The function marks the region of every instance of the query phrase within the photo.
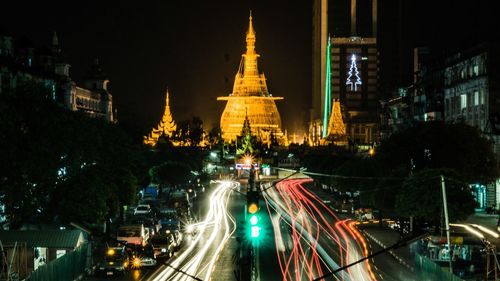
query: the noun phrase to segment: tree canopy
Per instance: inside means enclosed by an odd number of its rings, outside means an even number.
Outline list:
[[[450,221],[462,220],[473,214],[476,203],[469,186],[456,171],[448,169],[425,169],[415,173],[404,181],[401,189],[396,198],[396,209],[402,216],[414,216],[418,219],[433,222],[438,225],[442,217],[443,203],[440,174],[445,176],[445,184],[448,206],[449,217]]]
[[[468,182],[480,182],[487,183],[492,181],[498,176],[498,170],[491,142],[482,136],[477,128],[469,126],[463,123],[445,123],[440,121],[418,122],[413,126],[394,134],[382,143],[377,150],[377,157],[393,169],[405,167],[408,172],[429,169],[449,168],[455,170]]]
[[[41,215],[49,220],[55,217],[59,218],[64,222],[82,222],[93,223],[101,221],[106,216],[113,216],[120,205],[132,203],[136,192],[136,172],[140,171],[143,159],[140,151],[117,125],[108,123],[98,118],[91,118],[80,112],[68,111],[52,100],[44,87],[36,83],[20,83],[14,90],[3,92],[0,96],[0,158],[0,200],[5,205],[6,213],[12,229],[18,227],[35,215]]]

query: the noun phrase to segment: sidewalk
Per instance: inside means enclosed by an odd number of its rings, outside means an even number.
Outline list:
[[[500,215],[496,214],[476,213],[467,218],[466,220],[460,222],[462,223],[475,224],[481,225],[490,229],[494,231],[497,231],[497,222]]]

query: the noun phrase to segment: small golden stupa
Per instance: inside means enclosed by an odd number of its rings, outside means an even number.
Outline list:
[[[327,141],[332,142],[337,145],[346,145],[347,143],[346,128],[343,120],[341,107],[339,99],[334,99],[331,111],[331,115],[329,121],[327,129]]]
[[[154,146],[156,145],[160,136],[163,135],[168,136],[170,139],[176,131],[176,125],[171,113],[169,103],[169,93],[167,88],[166,97],[166,103],[164,113],[161,120],[157,127],[158,128],[153,128],[149,135],[144,137],[143,143],[147,145]]]

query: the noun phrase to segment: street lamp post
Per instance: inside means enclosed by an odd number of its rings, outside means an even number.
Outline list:
[[[448,248],[449,254],[449,263],[450,273],[453,274],[452,265],[451,245],[450,240],[450,229],[448,213],[447,202],[447,198],[446,194],[445,183],[443,175],[440,175],[443,201],[444,214],[445,218],[445,227],[446,231]]]

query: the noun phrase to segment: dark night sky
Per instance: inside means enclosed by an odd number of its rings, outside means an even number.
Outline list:
[[[311,85],[311,0],[233,1],[188,1],[178,0],[111,3],[91,0],[77,3],[40,1],[29,3],[22,1],[9,1],[8,7],[3,4],[0,13],[0,26],[17,38],[27,37],[37,46],[50,44],[52,31],[57,31],[62,49],[72,66],[71,76],[79,82],[95,56],[99,58],[112,83],[112,93],[120,122],[138,133],[144,133],[157,123],[163,110],[165,88],[169,87],[171,94],[171,109],[177,122],[200,115],[207,129],[218,123],[225,103],[215,101],[217,96],[226,95],[231,91],[235,74],[244,51],[249,9],[253,10],[254,24],[257,34],[256,49],[261,54],[260,68],[266,75],[270,92],[275,96],[284,96],[285,100],[278,103],[284,127],[291,131],[300,128],[302,115],[308,110]],[[469,1],[469,6],[450,0],[402,1],[402,18],[398,18],[399,0],[379,0],[379,38],[381,58],[381,84],[386,91],[400,83],[409,83],[411,64],[411,46],[429,44],[445,51],[468,42],[488,39],[487,34],[498,33],[498,20],[490,1]],[[330,0],[330,10],[335,2],[344,0]]]

